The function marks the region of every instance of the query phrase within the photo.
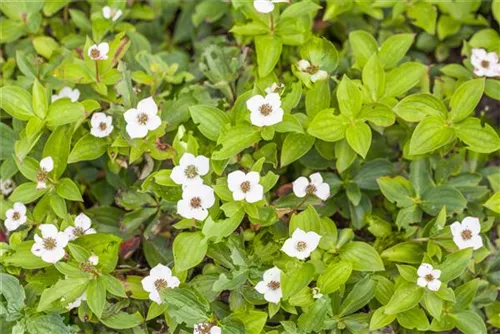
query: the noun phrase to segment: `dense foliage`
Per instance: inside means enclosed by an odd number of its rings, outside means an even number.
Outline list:
[[[371,0],[287,1],[280,0],[114,1],[0,1],[1,110],[0,291],[0,333],[292,333],[443,332],[458,330],[467,334],[494,332],[500,327],[500,257],[498,253],[500,208],[499,124],[500,78],[500,1]]]

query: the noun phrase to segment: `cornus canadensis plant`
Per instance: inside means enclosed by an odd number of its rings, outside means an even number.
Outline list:
[[[108,333],[300,334],[357,333],[495,333],[500,327],[499,277],[500,189],[500,33],[500,0],[439,1],[313,0],[26,1],[2,1],[0,5],[0,311],[0,332],[33,334]]]

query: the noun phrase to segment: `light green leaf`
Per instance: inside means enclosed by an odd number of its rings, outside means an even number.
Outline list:
[[[372,136],[370,127],[366,124],[362,122],[358,122],[349,125],[346,130],[346,137],[347,141],[352,149],[361,156],[365,159],[371,144]]]
[[[423,93],[421,94],[416,94],[410,95],[401,100],[393,109],[399,117],[409,122],[418,122],[429,116],[438,116],[444,119],[447,115],[447,108],[441,100],[430,94]]]
[[[404,94],[412,88],[419,84],[426,72],[427,68],[425,65],[418,63],[407,62],[389,72],[386,77],[386,86],[385,97],[396,97],[400,96]]]
[[[338,290],[342,285],[346,283],[350,276],[352,271],[352,264],[347,261],[341,261],[334,263],[330,264],[325,270],[319,277],[317,281],[317,285],[320,290],[322,294],[329,294]]]
[[[451,110],[448,119],[454,122],[459,122],[463,120],[472,113],[478,104],[483,94],[485,86],[485,79],[473,79],[465,82],[461,84],[453,94],[450,101],[450,106]]]
[[[0,89],[0,109],[4,110],[13,117],[22,120],[29,120],[34,114],[32,107],[32,96],[28,92],[21,88],[16,86],[5,86]]]
[[[344,75],[337,89],[337,93],[336,93],[339,105],[340,111],[343,115],[350,117],[355,117],[361,109],[362,105],[362,97],[361,93],[356,85],[345,75]]]
[[[81,161],[89,160],[93,160],[98,158],[107,151],[108,143],[106,138],[97,138],[89,133],[80,138],[76,143],[72,149],[69,155],[68,159],[68,163],[73,163]]]
[[[106,289],[104,283],[100,279],[94,278],[96,279],[91,280],[86,291],[87,303],[92,312],[99,318],[101,318],[105,306],[106,300]]]
[[[380,60],[386,69],[390,69],[395,67],[406,54],[410,48],[414,40],[415,34],[397,34],[388,38],[382,45],[378,54]]]
[[[50,104],[46,120],[48,126],[53,127],[59,127],[59,126],[75,122],[83,118],[85,111],[83,105],[77,102],[72,102],[67,98],[57,100]]]
[[[207,250],[207,244],[201,231],[197,232],[184,232],[176,236],[173,245],[173,251],[175,266],[176,270],[182,271],[187,270],[199,264],[205,257]]]
[[[349,41],[353,51],[356,62],[359,68],[363,68],[372,55],[378,51],[378,45],[376,41],[373,36],[369,33],[360,29],[349,34]]]
[[[370,245],[366,243],[354,241],[347,244],[340,249],[339,254],[342,260],[350,262],[352,265],[353,270],[360,271],[379,271],[384,270],[384,265],[382,260],[380,256],[376,250]]]
[[[415,155],[431,152],[447,144],[455,139],[455,132],[453,129],[446,125],[445,121],[441,118],[436,116],[429,116],[431,117],[424,118],[417,126],[412,135],[410,143],[410,154]]]
[[[209,139],[213,141],[217,141],[217,139],[226,124],[230,123],[230,119],[228,115],[222,111],[217,108],[211,106],[205,105],[197,105],[189,107],[190,114],[193,121],[198,125],[199,131]]]
[[[469,150],[480,153],[492,153],[500,149],[500,139],[495,129],[488,124],[483,125],[480,119],[474,117],[470,117],[455,125],[456,133],[457,137],[466,144]]]
[[[326,109],[316,114],[316,115],[310,124],[308,130],[307,128],[308,133],[315,137],[328,142],[334,142],[344,138],[347,124],[348,124],[348,120],[345,116],[341,115],[333,115],[334,109]]]
[[[257,56],[258,69],[259,77],[263,78],[272,72],[280,58],[283,44],[280,38],[276,36],[264,35],[266,36],[259,36],[255,37],[255,45]]]
[[[369,59],[363,69],[362,74],[362,79],[365,86],[367,86],[371,94],[372,101],[376,101],[384,95],[385,89],[385,74],[382,62],[381,62],[376,54],[373,54]]]
[[[307,134],[295,133],[289,133],[284,140],[280,159],[281,163],[281,167],[288,165],[293,162],[299,159],[307,153],[311,149],[315,142],[315,138]]]
[[[424,293],[424,289],[415,283],[401,283],[394,293],[386,307],[385,314],[397,314],[408,310],[412,308],[419,303],[422,298]]]
[[[234,157],[237,153],[259,141],[260,137],[260,130],[257,128],[247,124],[241,124],[230,128],[229,130],[221,135],[217,142],[223,146],[212,154],[212,158],[215,160],[222,160]]]
[[[339,314],[342,316],[351,314],[368,304],[375,294],[375,290],[376,282],[367,276],[357,282],[344,300],[340,306]]]

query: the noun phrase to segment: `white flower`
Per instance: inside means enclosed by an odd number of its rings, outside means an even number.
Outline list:
[[[77,102],[79,98],[80,94],[80,92],[78,89],[74,89],[74,90],[69,87],[65,86],[60,90],[59,94],[56,94],[52,95],[52,97],[51,101],[54,102],[62,98],[68,98],[73,102]]]
[[[314,299],[319,299],[323,297],[323,294],[321,293],[319,288],[317,287],[313,288],[312,289],[312,294]]]
[[[142,286],[145,291],[149,292],[149,298],[158,304],[162,303],[160,291],[166,288],[175,288],[179,286],[180,282],[178,278],[172,275],[170,268],[161,264],[159,264],[150,270],[150,275],[142,279],[141,282]]]
[[[327,79],[328,77],[328,72],[319,69],[319,67],[317,66],[312,65],[309,61],[302,59],[297,63],[297,67],[301,72],[305,72],[311,74],[311,80],[313,83],[317,81]]]
[[[96,266],[99,262],[99,257],[96,255],[92,255],[88,258],[88,262],[94,266]]]
[[[310,254],[318,247],[321,236],[314,232],[305,232],[298,227],[293,233],[291,238],[287,239],[283,245],[281,250],[291,257],[295,257],[301,260],[303,260],[310,256]]]
[[[284,88],[284,84],[282,83],[273,83],[273,84],[265,89],[265,91],[267,94],[276,93],[280,93]]]
[[[221,328],[217,326],[210,323],[199,323],[194,326],[193,330],[193,334],[221,334]]]
[[[281,271],[276,266],[264,272],[263,277],[263,281],[261,281],[254,287],[258,292],[264,295],[265,300],[272,303],[278,304],[282,296],[281,282],[280,279]]]
[[[161,118],[157,115],[158,109],[157,105],[151,96],[138,102],[137,109],[129,109],[124,113],[124,117],[127,123],[126,128],[127,132],[131,138],[144,138],[148,133],[148,131],[157,129],[161,124]]]
[[[37,175],[37,185],[36,189],[39,190],[48,188],[47,187],[46,182],[47,178],[47,174],[53,170],[54,166],[54,162],[52,158],[52,157],[49,156],[42,159],[39,164],[40,166],[40,170]]]
[[[206,175],[209,170],[209,160],[207,157],[200,155],[195,157],[192,153],[184,153],[180,160],[179,165],[173,168],[172,172],[170,176],[172,180],[176,183],[184,186],[196,184],[202,184],[203,182],[200,176]]]
[[[416,284],[422,287],[426,287],[432,291],[438,291],[441,285],[441,281],[437,279],[441,276],[441,270],[433,269],[432,265],[426,263],[422,263],[418,269],[417,273],[419,277]]]
[[[13,190],[15,186],[15,183],[11,179],[3,180],[0,179],[0,190],[3,195],[4,196],[8,196]]]
[[[281,107],[280,95],[276,93],[272,93],[265,96],[258,95],[254,96],[246,101],[247,108],[251,111],[250,115],[251,123],[256,126],[260,127],[273,125],[279,123],[283,120],[284,111]]]
[[[91,234],[95,234],[96,230],[91,227],[91,219],[81,212],[74,220],[74,225],[76,226],[71,226],[67,227],[64,231],[67,235],[69,240],[74,240],[81,236]]]
[[[102,8],[102,14],[105,19],[112,19],[112,21],[116,21],[122,14],[122,10],[109,7],[110,6],[106,6]]]
[[[302,198],[308,195],[314,195],[322,200],[326,200],[330,195],[330,188],[328,184],[324,182],[322,177],[319,172],[309,175],[310,183],[306,177],[300,177],[293,182],[293,192],[297,197]]]
[[[474,72],[477,76],[481,76],[490,77],[500,76],[500,66],[498,56],[495,52],[491,52],[487,53],[485,49],[473,49],[471,57],[471,63],[474,67]]]
[[[73,302],[69,303],[66,307],[67,310],[71,310],[72,309],[80,306],[82,301],[85,300],[85,301],[87,300],[86,296],[86,292],[84,292],[80,297],[76,298]]]
[[[264,191],[263,186],[259,184],[260,178],[260,174],[254,171],[246,174],[243,172],[238,170],[230,173],[227,180],[228,184],[228,188],[231,190],[234,200],[238,201],[245,200],[249,203],[253,203],[263,199],[263,195]]]
[[[289,0],[254,0],[254,7],[258,12],[263,13],[269,13],[273,11],[275,6],[274,4],[276,3],[283,2],[289,3]]]
[[[91,122],[91,134],[96,137],[101,138],[108,136],[113,130],[112,120],[112,116],[107,116],[106,114],[101,112],[97,112],[92,115]]]
[[[104,42],[97,45],[92,45],[88,50],[88,56],[93,60],[104,60],[108,59],[109,45],[108,43]]]
[[[457,221],[453,223],[450,227],[453,236],[453,240],[459,249],[463,249],[472,247],[475,251],[483,246],[483,242],[479,234],[481,229],[480,223],[478,218],[474,217],[467,217],[462,220],[462,223]]]
[[[189,219],[193,218],[197,220],[202,221],[208,216],[208,208],[212,207],[215,203],[215,199],[214,192],[212,188],[206,185],[202,184],[195,184],[184,187],[182,195],[182,199],[177,202],[177,212],[182,216]]]
[[[49,224],[42,224],[38,227],[42,234],[42,238],[41,236],[35,234],[34,238],[36,243],[32,246],[31,251],[35,256],[41,257],[44,262],[52,263],[56,263],[65,256],[65,252],[64,248],[68,243],[68,237],[66,233],[58,231],[56,226]]]
[[[48,173],[52,171],[54,167],[54,163],[52,158],[53,157],[49,156],[42,159],[39,164],[42,171],[46,173]]]
[[[6,211],[6,219],[4,223],[4,224],[8,231],[12,231],[16,230],[19,226],[25,223],[27,219],[26,214],[26,208],[24,204],[19,202],[15,202],[17,203],[14,203],[13,208]]]

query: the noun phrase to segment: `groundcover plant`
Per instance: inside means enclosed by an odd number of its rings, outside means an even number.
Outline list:
[[[291,1],[280,0],[120,1],[0,1],[1,113],[0,140],[0,333],[78,333],[403,333],[430,332],[478,334],[498,332],[500,325],[500,257],[498,253],[500,208],[499,126],[500,122],[500,1],[371,0]]]

